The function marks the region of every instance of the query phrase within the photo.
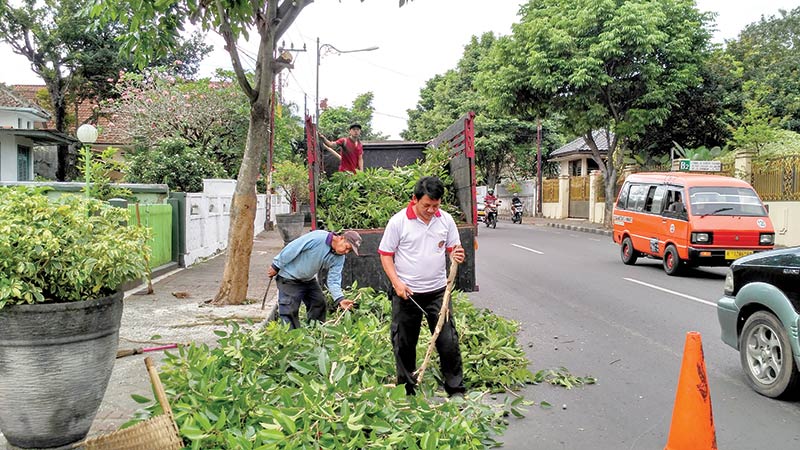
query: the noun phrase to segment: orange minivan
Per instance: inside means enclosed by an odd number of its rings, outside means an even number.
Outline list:
[[[753,188],[746,182],[735,178],[697,173],[668,172],[633,174],[627,177],[617,199],[613,212],[613,240],[619,244],[622,262],[627,265],[633,265],[640,256],[662,259],[665,273],[676,276],[684,266],[727,266],[738,257],[773,248],[775,233],[766,208]]]

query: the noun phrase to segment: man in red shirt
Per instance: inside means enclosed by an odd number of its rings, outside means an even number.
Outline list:
[[[360,123],[352,123],[349,128],[349,136],[345,138],[341,138],[332,142],[320,133],[320,137],[327,148],[330,151],[340,159],[339,171],[349,171],[354,173],[358,170],[363,170],[364,165],[363,160],[363,147],[360,141],[361,127]],[[336,146],[340,146],[342,150],[341,155],[332,148]]]

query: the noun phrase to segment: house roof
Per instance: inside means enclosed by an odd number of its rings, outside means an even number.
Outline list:
[[[5,108],[23,110],[41,117],[45,120],[49,119],[50,115],[36,103],[29,101],[26,97],[21,95],[13,89],[0,84],[0,108]]]
[[[77,112],[77,126],[86,123],[91,123],[97,126],[99,133],[97,141],[94,145],[126,145],[131,142],[130,138],[125,134],[124,125],[120,125],[121,120],[112,121],[107,117],[100,115],[95,123],[91,120],[97,107],[95,102],[85,101],[78,105]],[[12,87],[17,96],[33,103],[38,103],[37,93],[43,89],[47,89],[45,85],[13,85]],[[51,122],[44,124],[44,128],[52,129],[56,126]],[[68,130],[74,134],[75,130]]]
[[[591,155],[591,150],[586,143],[583,137],[579,137],[554,151],[550,153],[549,158],[560,158],[573,155],[582,154],[586,154]],[[608,152],[609,146],[608,137],[613,138],[614,134],[611,132],[606,133],[606,130],[602,129],[593,131],[592,134],[594,140],[601,154],[604,154]]]
[[[45,146],[64,144],[74,144],[80,142],[75,138],[67,134],[59,132],[56,130],[32,129],[22,129],[0,128],[0,135],[6,134],[25,137],[31,139],[35,144]]]

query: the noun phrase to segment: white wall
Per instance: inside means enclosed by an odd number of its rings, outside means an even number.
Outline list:
[[[769,206],[769,215],[775,230],[775,244],[779,246],[796,246],[800,245],[800,202],[794,201],[773,201],[764,203]]]
[[[0,137],[0,181],[17,181],[17,155],[15,137],[12,135],[1,134]]]
[[[228,244],[228,234],[230,226],[230,209],[236,184],[236,180],[214,180],[204,180],[204,193],[186,193],[186,208],[184,220],[186,233],[186,252],[182,257],[184,265],[188,267],[202,258],[206,258],[226,249]],[[257,198],[256,216],[254,222],[254,236],[265,230],[266,220],[266,204],[268,197],[271,201],[270,210],[270,221],[274,226],[275,220],[275,214],[290,212],[290,204],[285,200],[283,195],[271,195],[259,194]]]

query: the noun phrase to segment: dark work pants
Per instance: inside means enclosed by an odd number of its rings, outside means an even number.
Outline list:
[[[324,321],[326,317],[326,303],[324,295],[318,283],[315,279],[308,281],[302,281],[288,280],[277,275],[276,279],[279,292],[278,297],[278,311],[279,315],[283,321],[289,324],[292,329],[301,327],[299,320],[299,311],[301,302],[305,304],[308,320]]]
[[[407,394],[411,395],[415,393],[416,380],[413,373],[416,369],[416,349],[421,328],[422,312],[412,301],[401,298],[392,292],[392,313],[391,336],[396,364],[398,384],[405,384]],[[457,333],[451,312],[449,319],[444,322],[436,342],[436,346],[441,362],[441,371],[444,378],[444,389],[450,395],[464,392],[462,361]],[[412,297],[425,311],[429,330],[433,333],[435,329],[442,303],[445,289],[427,293],[416,293]]]

